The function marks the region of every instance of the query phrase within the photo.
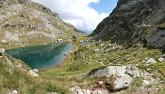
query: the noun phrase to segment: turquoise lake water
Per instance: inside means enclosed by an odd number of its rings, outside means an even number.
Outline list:
[[[9,55],[17,59],[19,59],[23,61],[33,69],[42,69],[46,68],[53,67],[63,62],[65,58],[65,55],[64,54],[71,50],[71,48],[74,46],[68,43],[60,43],[58,44],[42,45],[37,46],[33,46],[22,48],[18,48],[10,49],[6,51]]]

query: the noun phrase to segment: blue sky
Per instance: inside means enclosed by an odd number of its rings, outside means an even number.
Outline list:
[[[71,24],[77,28],[78,29],[89,34],[92,33],[92,32],[103,19],[108,16],[111,12],[116,6],[118,0],[31,0],[33,1],[41,4],[49,8],[54,12],[58,13],[60,18],[64,21]]]
[[[100,3],[96,4],[98,3],[91,3],[90,6],[91,7],[95,9],[100,13],[104,12],[107,13],[111,13],[114,8],[115,6],[116,8],[117,2],[119,0],[100,0]]]

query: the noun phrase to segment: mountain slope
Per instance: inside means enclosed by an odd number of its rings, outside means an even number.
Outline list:
[[[7,55],[4,51],[4,49],[8,49],[17,47],[21,47],[35,45],[43,45],[48,44],[53,42],[54,43],[58,40],[68,41],[69,40],[74,36],[79,36],[79,34],[72,25],[66,23],[61,20],[58,16],[59,15],[50,11],[50,10],[43,6],[39,4],[34,3],[29,0],[0,0],[0,90],[0,94],[48,94],[52,92],[56,92],[60,94],[64,94],[66,92],[64,88],[62,88],[56,87],[58,83],[59,82],[53,83],[55,82],[43,78],[39,76],[35,77],[36,75],[25,63],[19,60],[13,58]],[[14,92],[18,92],[19,93],[14,93]]]
[[[94,35],[94,39],[108,40],[110,39],[114,42],[125,44],[129,44],[131,45],[140,41],[141,42],[145,43],[146,45],[158,48],[165,48],[165,44],[164,39],[165,39],[164,35],[165,35],[163,32],[165,31],[164,25],[165,21],[165,7],[164,9],[165,1],[163,0],[119,0],[117,6],[111,14],[100,23],[94,31],[92,35],[93,37]]]
[[[65,23],[60,19],[56,13],[52,13],[50,10],[43,6],[35,3],[29,2],[20,3],[15,1],[14,3],[10,0],[8,1],[6,0],[1,9],[0,10],[0,44],[2,44],[0,47],[6,47],[6,48],[23,46],[30,45],[45,44],[49,43],[54,42],[58,39],[68,40],[69,39],[74,35],[79,35],[76,32],[74,27],[70,25]],[[23,0],[18,0],[21,1]]]

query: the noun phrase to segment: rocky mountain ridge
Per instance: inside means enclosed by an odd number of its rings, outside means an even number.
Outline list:
[[[113,42],[117,42],[117,43],[129,45],[129,46],[138,43],[136,42],[141,42],[148,46],[152,47],[161,48],[165,49],[165,44],[164,40],[165,40],[164,34],[165,28],[165,7],[164,9],[165,1],[163,0],[119,0],[117,6],[110,15],[101,22],[94,31],[94,32],[90,35],[94,37],[94,39],[101,40],[112,40]]]
[[[20,47],[28,45],[47,44],[47,43],[56,42],[56,40],[60,39],[64,40],[68,40],[74,35],[78,35],[78,34],[73,26],[62,21],[58,16],[58,14],[51,12],[50,9],[47,8],[41,5],[36,3],[30,2],[27,0],[20,0],[16,1],[10,0],[3,0],[3,5],[0,10],[0,35],[0,44],[3,44],[0,46],[1,48],[6,47],[4,48],[16,47]]]

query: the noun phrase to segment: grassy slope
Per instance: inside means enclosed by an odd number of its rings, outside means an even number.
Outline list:
[[[58,66],[58,67],[46,70],[44,70],[39,73],[40,77],[38,78],[30,78],[25,76],[25,78],[21,78],[20,78],[20,74],[16,75],[11,75],[11,78],[9,77],[7,81],[11,81],[8,85],[2,84],[3,88],[7,88],[9,89],[14,88],[9,86],[13,85],[10,83],[14,83],[17,84],[13,87],[23,92],[29,92],[31,93],[29,94],[36,94],[41,93],[39,94],[44,94],[44,92],[52,92],[54,91],[67,94],[70,92],[66,91],[72,86],[75,85],[79,85],[83,87],[86,87],[94,83],[99,79],[88,78],[83,78],[83,74],[89,72],[94,69],[99,68],[103,66],[114,65],[137,64],[139,64],[139,68],[150,72],[154,74],[154,76],[162,78],[162,80],[164,80],[165,68],[165,64],[163,63],[159,63],[151,65],[147,67],[144,67],[144,64],[140,62],[145,58],[147,57],[151,57],[157,60],[160,56],[161,55],[161,51],[157,49],[148,49],[141,46],[133,47],[126,49],[122,48],[114,50],[109,50],[115,46],[115,44],[109,45],[110,43],[109,41],[105,42],[98,42],[94,41],[83,44],[80,44],[79,41],[88,39],[83,37],[82,38],[78,38],[75,44],[77,46],[67,58],[64,64]],[[135,80],[134,85],[135,86],[141,85],[142,79],[143,78],[140,78]],[[7,68],[2,65],[2,68],[1,73],[3,69],[3,68]],[[26,79],[23,83],[21,79]],[[13,74],[16,74],[20,72],[17,72]],[[13,78],[15,78],[15,80],[10,79]],[[29,84],[29,83],[33,83],[34,84]],[[34,92],[32,93],[31,92],[32,90]],[[3,78],[1,79],[5,79],[7,78]],[[23,87],[22,89],[22,85],[24,85]],[[99,49],[99,51],[96,50]],[[0,61],[3,62],[5,61]],[[0,75],[3,76],[5,75]]]
[[[30,68],[29,68],[22,62],[6,56],[3,56],[0,60],[1,65],[0,66],[0,93],[2,94],[6,94],[10,92],[12,90],[16,90],[21,94],[45,94],[49,92],[59,92],[61,94],[65,93],[66,91],[63,87],[63,89],[56,87],[55,83],[53,83],[50,81],[44,80],[39,77],[35,78],[31,77],[28,73],[28,72]],[[21,68],[17,66],[22,65],[22,67]]]
[[[141,62],[147,57],[154,58],[156,61],[161,55],[161,51],[157,49],[151,49],[145,48],[141,46],[133,47],[126,49],[123,48],[114,50],[110,50],[111,47],[112,49],[114,45],[109,46],[110,42],[109,41],[105,42],[97,42],[93,41],[85,44],[76,43],[78,47],[77,46],[77,50],[72,53],[68,58],[63,65],[54,69],[50,69],[46,71],[41,72],[40,76],[41,75],[44,79],[54,80],[52,79],[57,79],[61,81],[61,84],[64,84],[66,88],[70,88],[68,87],[75,85],[79,85],[83,87],[85,87],[92,84],[99,79],[93,79],[86,77],[88,78],[82,78],[84,73],[87,73],[94,69],[99,68],[103,67],[101,66],[116,65],[124,65],[131,64],[135,65],[138,64],[140,69],[145,70],[151,73],[156,77],[160,77],[163,81],[165,81],[164,77],[165,71],[165,63],[159,63],[153,64],[147,67],[144,67],[144,63]],[[131,87],[137,86],[141,86],[142,82],[142,78],[139,78],[135,80],[133,86]],[[99,51],[95,51],[95,49],[100,49]],[[128,92],[129,94],[129,89]]]
[[[75,35],[79,36],[79,35],[76,31],[75,33],[74,27],[68,25],[61,20],[60,21],[59,17],[50,11],[47,11],[47,9],[40,5],[32,3],[24,4],[20,4],[16,3],[13,5],[9,5],[0,9],[0,48],[4,48],[6,49],[16,47],[28,46],[33,45],[39,45],[48,44],[54,42],[57,38],[65,40],[64,41],[68,40],[73,36],[71,35]],[[45,94],[49,92],[57,92],[60,94],[67,92],[62,86],[61,84],[62,89],[58,87],[54,81],[45,80],[40,77],[35,78],[31,77],[27,74],[30,69],[21,61],[10,58],[5,55],[0,59],[0,94],[6,94],[10,92],[12,90],[16,90],[21,94]],[[8,32],[13,35],[16,34],[20,35],[19,37],[21,41],[16,41],[10,40],[12,41],[6,40],[9,42],[2,42],[5,38],[7,32]],[[54,27],[54,31],[49,31],[49,27],[50,26],[46,27],[49,22],[53,29]],[[30,36],[29,37],[27,33],[34,31],[37,33]],[[52,34],[50,35],[50,33],[55,34],[56,38],[49,38],[52,37]],[[2,28],[7,24],[11,25],[6,28]],[[44,35],[49,35],[49,36],[46,36],[46,37],[39,33],[38,32],[44,33]],[[24,66],[21,69],[18,67],[20,64]],[[29,25],[33,26],[34,27],[38,29],[30,28]],[[42,13],[38,17],[34,15],[38,15],[37,13]],[[19,24],[21,24],[24,26],[19,27]],[[45,23],[42,19],[46,19]],[[38,11],[36,12],[32,13],[34,12],[32,11]],[[15,35],[14,38],[12,39],[15,39]],[[30,37],[33,36],[33,38]]]

